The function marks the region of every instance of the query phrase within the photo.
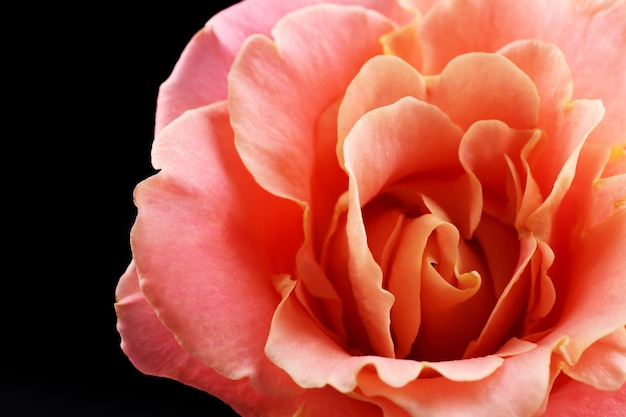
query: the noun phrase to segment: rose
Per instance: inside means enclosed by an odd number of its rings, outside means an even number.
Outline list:
[[[160,172],[138,185],[135,196],[139,214],[131,234],[133,260],[118,284],[116,309],[123,350],[141,372],[172,378],[220,397],[242,415],[305,416],[444,416],[619,415],[626,407],[626,256],[626,118],[626,2],[620,1],[341,1],[325,4],[315,1],[247,0],[217,15],[191,41],[159,95],[153,163]]]

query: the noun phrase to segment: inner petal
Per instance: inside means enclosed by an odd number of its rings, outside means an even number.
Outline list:
[[[528,129],[536,127],[540,101],[535,85],[531,79],[509,60],[503,56],[485,53],[470,53],[456,57],[450,62],[439,75],[426,78],[428,101],[442,109],[457,124],[466,130],[475,121],[493,119],[501,121],[516,129]]]

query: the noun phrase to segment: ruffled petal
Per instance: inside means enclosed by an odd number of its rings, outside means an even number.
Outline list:
[[[465,130],[473,123],[480,120],[494,119],[499,120],[516,129],[530,129],[536,127],[540,100],[535,86],[531,79],[508,59],[499,55],[483,53],[470,53],[456,57],[449,62],[439,75],[427,77],[427,101],[441,108],[458,125]]]
[[[378,353],[387,356],[393,356],[393,345],[389,331],[390,310],[394,297],[383,289],[382,271],[369,250],[361,209],[387,185],[411,175],[428,177],[437,173],[452,175],[459,172],[460,165],[456,156],[461,132],[440,110],[433,106],[410,97],[406,97],[391,105],[372,110],[360,119],[350,132],[344,144],[345,168],[350,178],[346,231],[350,254],[348,270],[358,309],[372,344]]]
[[[140,288],[134,263],[132,261],[119,282],[116,292],[117,299],[115,308],[118,320],[117,327],[122,339],[121,348],[137,369],[145,374],[171,378],[198,389],[208,392],[226,402],[236,411],[244,417],[252,417],[265,412],[277,416],[292,416],[301,403],[298,397],[288,398],[271,397],[256,390],[245,380],[236,381],[223,377],[182,349],[175,337],[160,321],[151,305],[144,298]]]
[[[156,119],[156,133],[185,111],[227,99],[227,74],[246,38],[254,34],[269,35],[272,28],[280,18],[293,11],[320,3],[328,3],[328,0],[291,0],[287,2],[280,0],[247,0],[238,3],[220,12],[210,19],[206,24],[192,39],[185,48],[168,79],[163,83],[159,91]],[[372,0],[360,0],[363,7],[377,11],[399,22],[407,22],[412,18],[412,14],[405,10],[396,1]],[[348,5],[353,4],[351,0],[332,0],[331,3]]]
[[[334,5],[321,5],[296,11],[281,19],[271,31],[275,41],[259,35],[250,37],[243,47],[229,75],[229,108],[238,150],[244,162],[259,184],[274,194],[302,201],[310,201],[311,195],[310,185],[315,161],[315,129],[319,115],[339,98],[365,61],[382,50],[378,38],[393,28],[393,22],[378,13],[357,7],[342,7]],[[281,123],[275,123],[277,114],[287,116],[281,118]],[[356,32],[360,33],[358,37],[351,36]]]
[[[276,311],[266,349],[267,355],[277,364],[288,372],[301,387],[308,388],[319,388],[328,385],[343,393],[350,393],[360,386],[361,374],[371,374],[379,381],[390,387],[399,388],[416,379],[423,371],[428,369],[450,380],[461,381],[482,379],[494,373],[503,363],[503,359],[497,354],[469,360],[446,362],[423,362],[374,356],[353,356],[336,345],[315,323],[294,295],[293,289],[296,283],[285,283],[282,302]]]
[[[563,52],[573,72],[575,97],[601,99],[608,110],[606,117],[592,137],[594,141],[615,144],[626,142],[626,120],[623,116],[626,111],[626,84],[622,75],[626,72],[626,4],[624,0],[560,2],[502,0],[472,1],[455,0],[438,2],[424,18],[420,33],[424,54],[424,74],[432,74],[440,72],[450,60],[461,54],[477,51],[494,52],[511,42],[522,39],[535,39],[557,45]]]
[[[426,89],[424,79],[417,71],[404,61],[393,56],[380,56],[374,57],[367,62],[363,66],[347,88],[339,109],[338,117],[337,148],[340,164],[344,164],[343,151],[343,145],[345,138],[354,125],[365,113],[376,108],[391,104],[404,97],[412,97],[423,100],[426,96]]]
[[[626,257],[622,254],[626,253],[626,209],[622,208],[614,213],[611,217],[592,229],[587,230],[579,243],[575,245],[571,255],[569,268],[565,267],[563,271],[568,278],[566,282],[560,283],[559,293],[563,300],[561,319],[555,328],[541,343],[554,343],[566,336],[560,351],[564,362],[571,365],[575,364],[586,349],[595,342],[626,323],[626,292],[622,290],[626,287]]]
[[[572,366],[566,363],[562,364],[564,372],[572,378],[600,389],[607,390],[613,390],[617,389],[626,383],[626,329],[621,325],[617,330],[597,341],[585,350],[579,360]]]
[[[299,390],[284,372],[269,362],[263,353],[263,347],[274,311],[280,300],[271,281],[272,274],[293,270],[293,259],[302,240],[301,211],[295,204],[268,194],[255,183],[240,161],[233,146],[233,136],[226,107],[224,102],[189,112],[166,127],[156,139],[153,150],[154,165],[160,172],[139,185],[135,194],[138,216],[131,233],[131,245],[141,285],[145,296],[165,326],[173,332],[185,350],[202,362],[231,379],[249,378],[252,385],[264,391],[291,393]],[[252,225],[249,218],[256,218]]]
[[[548,393],[550,376],[550,349],[536,348],[521,354],[509,357],[492,373],[480,379],[468,381],[438,377],[415,380],[402,387],[393,387],[386,384],[373,373],[362,373],[359,378],[359,387],[363,395],[374,398],[383,397],[392,401],[413,416],[444,416],[455,417],[480,415],[510,417],[534,415],[541,408]],[[523,395],[520,394],[520,387],[524,387]],[[469,360],[458,361],[462,365]],[[477,362],[484,358],[476,358]]]

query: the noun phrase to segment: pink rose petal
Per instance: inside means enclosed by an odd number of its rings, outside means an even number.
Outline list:
[[[289,399],[268,396],[256,390],[245,380],[236,381],[223,377],[182,349],[171,332],[161,323],[152,307],[142,295],[133,261],[121,278],[116,291],[117,299],[115,307],[118,320],[117,327],[122,339],[122,349],[137,369],[146,374],[171,378],[198,389],[209,392],[231,405],[238,413],[245,417],[257,416],[259,412],[271,412],[275,415],[292,415],[298,408],[300,401],[299,396]]]
[[[138,185],[135,195],[138,209],[138,217],[131,233],[131,243],[136,266],[143,292],[164,325],[172,331],[186,351],[221,374],[233,379],[249,378],[252,385],[266,392],[291,393],[299,390],[284,372],[268,361],[263,354],[263,347],[273,313],[280,300],[271,280],[272,274],[293,268],[293,259],[302,238],[300,209],[291,202],[278,199],[259,188],[243,167],[235,151],[225,102],[188,112],[164,129],[155,142],[153,150],[154,165],[161,172]],[[255,206],[241,203],[248,200],[255,201]],[[253,226],[248,221],[250,217],[258,220]],[[241,324],[233,327],[233,319]]]

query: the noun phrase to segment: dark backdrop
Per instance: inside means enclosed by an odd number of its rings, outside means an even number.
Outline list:
[[[3,204],[4,230],[0,346],[0,416],[113,416],[190,417],[235,415],[231,409],[207,394],[173,381],[139,374],[120,350],[113,307],[115,286],[130,259],[128,235],[136,213],[131,197],[135,184],[153,173],[149,162],[157,91],[161,82],[166,79],[188,40],[199,30],[210,16],[235,1],[175,1],[139,7],[134,3],[92,3],[88,6],[53,4],[41,6],[27,5],[4,16],[14,29],[4,38],[3,65]]]

